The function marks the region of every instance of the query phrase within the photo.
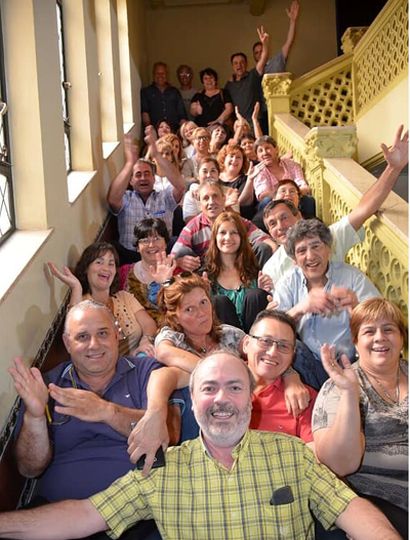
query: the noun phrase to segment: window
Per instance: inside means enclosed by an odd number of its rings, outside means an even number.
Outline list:
[[[61,90],[62,106],[62,110],[64,125],[64,134],[65,156],[66,169],[67,173],[72,170],[71,161],[70,129],[68,105],[68,91],[71,87],[71,83],[67,81],[65,63],[64,40],[63,14],[62,1],[60,0],[56,0],[57,20],[58,46],[59,50],[60,70]]]
[[[7,118],[7,107],[3,47],[3,43],[1,25],[1,17],[0,20],[0,243],[4,241],[15,229],[14,201],[13,198],[12,179],[9,147],[9,132]]]

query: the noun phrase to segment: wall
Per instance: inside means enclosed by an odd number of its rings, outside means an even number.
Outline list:
[[[272,54],[278,51],[285,40],[288,27],[288,18],[285,11],[291,0],[266,1],[266,8],[263,16],[250,16],[248,2],[226,5],[209,5],[190,7],[151,9],[147,8],[146,17],[149,33],[147,33],[148,59],[150,67],[156,61],[161,60],[167,62],[170,68],[171,81],[176,82],[175,70],[180,63],[187,63],[193,67],[195,72],[195,86],[200,85],[197,75],[199,70],[209,65],[217,70],[222,85],[231,75],[229,59],[233,52],[242,51],[246,53],[253,66],[252,45],[257,39],[256,27],[264,24],[271,37],[271,50]],[[303,0],[298,21],[296,39],[289,58],[288,70],[299,76],[306,72],[336,56],[337,52],[334,2],[324,2],[320,0]]]

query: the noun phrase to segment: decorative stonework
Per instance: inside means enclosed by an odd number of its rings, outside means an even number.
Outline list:
[[[262,83],[263,92],[266,100],[273,98],[277,96],[288,96],[292,81],[292,74],[288,72],[283,73],[279,73],[271,74],[264,75]]]
[[[336,158],[345,157],[352,158],[356,152],[357,148],[357,141],[356,128],[353,126],[348,126],[344,127],[331,128],[325,127],[316,127],[311,129],[305,138],[305,147],[306,153],[309,159],[316,158]]]
[[[344,54],[353,52],[354,49],[369,27],[348,27],[344,33],[341,39],[341,48]]]

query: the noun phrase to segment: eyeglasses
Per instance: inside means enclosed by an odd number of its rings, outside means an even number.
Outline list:
[[[295,348],[294,344],[289,342],[268,337],[251,335],[249,333],[249,337],[257,340],[258,344],[262,349],[267,351],[275,344],[278,352],[282,354],[289,354],[293,352]]]
[[[201,136],[197,136],[196,139],[198,141],[208,141],[211,139],[207,136],[203,135]]]
[[[146,246],[150,244],[151,243],[156,243],[163,239],[161,238],[163,237],[157,236],[153,237],[149,237],[143,238],[138,240],[138,244],[139,243]]]
[[[56,401],[53,398],[49,397],[49,401],[46,406],[46,410],[45,411],[47,419],[50,425],[58,426],[63,425],[71,420],[72,417],[69,415],[65,415],[61,413],[57,413],[55,410]],[[71,365],[67,373],[69,375],[72,388],[78,388],[72,372],[73,366]],[[65,367],[55,384],[58,386],[58,383],[62,378],[66,369]]]

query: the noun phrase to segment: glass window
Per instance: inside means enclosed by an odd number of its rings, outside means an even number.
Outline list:
[[[57,20],[58,44],[59,51],[60,71],[62,105],[62,112],[64,124],[64,135],[65,157],[66,169],[67,173],[71,171],[72,168],[71,163],[70,130],[68,103],[68,92],[71,86],[71,83],[67,81],[65,64],[63,18],[63,9],[61,0],[56,0]]]

